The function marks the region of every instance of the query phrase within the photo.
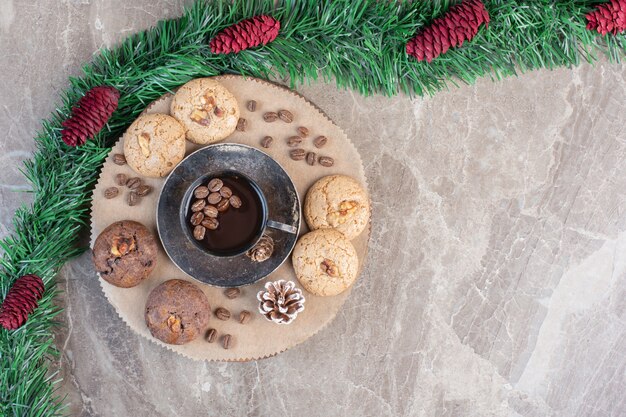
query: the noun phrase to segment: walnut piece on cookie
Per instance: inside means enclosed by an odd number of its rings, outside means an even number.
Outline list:
[[[312,294],[320,296],[331,296],[339,294],[351,286],[357,278],[359,261],[355,248],[349,240],[341,233],[334,229],[319,229],[302,236],[293,250],[292,259],[297,278],[305,289]]]
[[[357,237],[367,226],[370,216],[370,205],[368,195],[361,185],[353,178],[343,175],[331,175],[320,179],[311,187],[307,193],[304,206],[304,214],[306,222],[312,230],[327,228],[333,228],[341,232],[349,239]]]
[[[171,116],[163,114],[145,114],[135,120],[123,135],[124,145],[124,154],[127,163],[135,172],[148,177],[163,177],[170,173],[177,164],[184,158],[185,150],[185,135],[183,126]]]
[[[236,98],[222,84],[211,78],[199,78],[190,81],[181,87],[176,93],[171,103],[170,112],[185,128],[187,140],[199,144],[208,144],[222,140],[234,132],[240,117],[240,111]]]

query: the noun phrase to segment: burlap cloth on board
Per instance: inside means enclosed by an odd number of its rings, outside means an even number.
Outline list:
[[[256,294],[267,280],[285,279],[294,281],[300,287],[289,259],[275,272],[260,282],[242,288],[242,294],[234,300],[226,299],[222,289],[199,283],[175,267],[161,247],[157,261],[157,266],[148,279],[134,288],[124,289],[113,286],[99,278],[104,294],[122,319],[137,333],[173,351],[197,360],[240,361],[254,360],[275,355],[304,341],[316,333],[333,319],[349,295],[349,290],[335,297],[318,297],[304,291],[306,299],[305,309],[291,325],[278,325],[268,321],[258,313]],[[323,113],[301,96],[292,91],[261,80],[236,76],[217,77],[237,98],[242,116],[249,121],[246,132],[236,132],[224,141],[257,147],[270,155],[284,167],[295,183],[302,203],[309,187],[321,177],[333,174],[343,174],[351,176],[367,187],[363,166],[358,152],[342,130],[328,119]],[[228,321],[219,321],[212,313],[208,326],[217,329],[219,335],[230,334],[235,338],[234,346],[228,350],[223,349],[219,341],[209,344],[202,337],[184,345],[167,345],[152,337],[144,322],[144,306],[149,292],[160,283],[173,278],[184,279],[195,283],[206,293],[212,310],[221,306],[227,308],[236,318],[243,309],[252,312],[252,320],[244,326],[233,317]],[[131,207],[126,204],[127,189],[122,189],[119,197],[109,200],[103,197],[104,189],[115,185],[115,175],[122,172],[129,176],[137,176],[128,165],[118,166],[111,161],[114,153],[123,153],[123,144],[121,140],[114,146],[106,160],[93,195],[91,218],[91,245],[102,230],[113,222],[126,219],[141,222],[156,234],[156,202],[165,179],[144,178],[145,183],[154,187],[154,191],[136,206]],[[302,148],[335,158],[334,167],[310,166],[304,161],[290,160],[286,139],[296,134],[297,126],[306,126],[311,131],[303,143]],[[289,109],[294,115],[294,122],[289,124],[279,121],[269,123],[262,121],[263,112]],[[366,257],[369,234],[369,228],[353,241],[359,257],[361,270]],[[169,113],[170,95],[166,95],[145,110],[149,113]],[[311,141],[320,134],[329,137],[328,145],[316,150]],[[265,149],[260,146],[261,139],[267,135],[274,137],[272,148]],[[257,110],[253,113],[246,111],[247,100],[257,100]],[[199,146],[187,142],[187,155]],[[303,219],[301,233],[308,231]]]

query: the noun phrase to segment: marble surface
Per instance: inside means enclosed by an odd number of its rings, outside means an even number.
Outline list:
[[[59,332],[57,342],[64,355],[59,363],[70,414],[78,416],[439,416],[621,416],[626,414],[626,256],[626,67],[603,62],[593,67],[584,65],[572,70],[540,71],[495,83],[485,80],[424,99],[365,97],[319,83],[298,90],[328,113],[353,139],[365,162],[373,203],[373,229],[369,262],[344,309],[328,328],[302,345],[275,358],[251,363],[200,363],[184,359],[135,335],[123,324],[103,296],[87,255],[67,264],[59,278],[67,328]],[[99,47],[105,46],[164,17],[177,15],[185,1],[115,0],[26,1],[0,0],[0,130],[0,236],[10,233],[12,212],[21,204],[28,203],[27,185],[19,170],[21,161],[29,156],[40,120],[52,111],[68,81]]]

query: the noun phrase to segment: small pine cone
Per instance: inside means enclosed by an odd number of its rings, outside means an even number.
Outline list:
[[[280,22],[272,17],[267,15],[260,15],[247,19],[243,20],[219,32],[209,43],[212,53],[217,54],[223,54],[236,53],[249,48],[267,44],[276,38],[280,29]]]
[[[586,15],[588,30],[595,30],[603,35],[610,33],[614,35],[626,31],[626,0],[612,0],[607,3],[598,5],[594,10]]]
[[[453,6],[441,17],[434,20],[431,25],[427,26],[406,43],[406,53],[415,57],[419,61],[425,60],[429,63],[438,56],[447,52],[450,47],[461,46],[465,40],[471,40],[478,32],[480,25],[484,23],[487,27],[490,20],[489,14],[481,0],[467,0]]]
[[[120,94],[114,87],[106,86],[99,86],[91,89],[78,101],[77,105],[72,108],[72,116],[63,122],[62,139],[68,146],[74,147],[84,144],[89,137],[92,137],[100,131],[104,126],[117,107]]]
[[[305,299],[302,293],[302,290],[296,287],[294,282],[290,281],[278,280],[280,281],[268,282],[265,285],[265,291],[261,291],[256,295],[259,302],[259,312],[269,320],[279,324],[289,324],[296,318],[298,313],[304,310]]]
[[[33,275],[26,275],[17,279],[9,291],[4,301],[0,307],[0,325],[8,330],[13,330],[19,328],[26,322],[29,314],[33,312],[44,293],[44,284],[40,277]]]
[[[264,234],[257,243],[254,247],[247,251],[246,255],[254,262],[264,262],[272,256],[274,249],[274,243],[273,239],[269,236]]]

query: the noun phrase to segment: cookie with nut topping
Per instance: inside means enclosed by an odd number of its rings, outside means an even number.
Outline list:
[[[349,240],[341,233],[334,229],[319,229],[302,236],[297,243],[292,254],[292,260],[296,275],[300,283],[308,292],[320,296],[331,296],[339,294],[351,286],[357,278],[359,261],[355,248]]]
[[[235,131],[240,115],[240,111],[236,98],[222,84],[211,78],[199,78],[190,81],[181,87],[176,93],[171,103],[170,112],[185,128],[187,139],[198,144],[210,144],[224,139]]]
[[[311,229],[333,228],[341,232],[349,239],[353,239],[363,232],[369,222],[370,214],[370,203],[366,190],[354,179],[344,175],[331,175],[320,179],[311,187],[307,193],[304,206],[304,215],[307,223]]]
[[[133,221],[125,220],[111,224],[100,233],[95,242],[92,251],[94,264],[97,271],[104,280],[113,285],[124,288],[134,287],[147,278],[156,266],[158,246],[154,236],[143,224]]]
[[[127,163],[135,172],[148,177],[163,177],[170,173],[177,164],[185,157],[185,132],[183,126],[173,117],[163,114],[145,114],[135,120],[123,135],[124,147],[124,154]]]
[[[180,345],[190,342],[205,332],[209,322],[210,308],[207,297],[199,287],[190,282],[178,279],[172,279],[161,284],[152,290],[148,297],[145,308],[145,322],[150,331],[152,336],[166,343]]]

